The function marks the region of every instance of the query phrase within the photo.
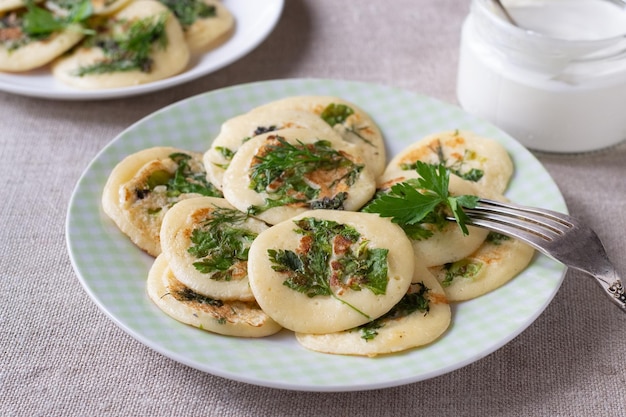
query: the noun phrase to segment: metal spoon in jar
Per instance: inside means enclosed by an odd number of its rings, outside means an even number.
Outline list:
[[[515,26],[519,26],[518,25],[501,2],[500,0],[493,0],[493,2],[498,8],[502,13],[506,20],[510,23]]]

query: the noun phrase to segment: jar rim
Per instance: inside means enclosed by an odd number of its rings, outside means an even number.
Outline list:
[[[502,16],[498,16],[492,0],[474,0],[472,3],[472,9],[478,11],[489,19],[496,27],[513,35],[528,39],[551,44],[557,47],[561,47],[566,48],[573,45],[580,47],[589,48],[589,50],[597,50],[614,45],[626,40],[626,28],[622,34],[596,39],[565,39],[552,36],[537,32],[514,25]],[[612,3],[612,0],[596,0],[600,1]],[[626,14],[626,7],[623,12]]]

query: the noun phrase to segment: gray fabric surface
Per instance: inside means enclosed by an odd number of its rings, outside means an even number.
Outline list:
[[[360,415],[364,416],[443,415],[520,416],[626,416],[624,353],[626,349],[626,316],[605,300],[593,280],[571,270],[551,305],[527,330],[496,352],[462,369],[423,382],[375,391],[343,393],[314,393],[283,391],[230,381],[192,369],[158,354],[121,331],[93,303],[74,275],[65,245],[65,218],[69,199],[78,178],[96,153],[126,127],[163,106],[202,92],[255,80],[310,77],[356,80],[391,85],[454,103],[460,25],[468,10],[469,0],[395,0],[386,2],[318,0],[287,0],[283,15],[274,32],[253,52],[222,70],[181,86],[139,97],[99,102],[69,102],[35,99],[0,92],[0,203],[0,416],[138,416],[142,415],[277,416]],[[587,155],[537,155],[557,182],[571,211],[599,233],[618,270],[626,275],[626,181],[626,144]]]

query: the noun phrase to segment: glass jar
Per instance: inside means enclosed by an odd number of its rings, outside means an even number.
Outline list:
[[[460,104],[467,111],[491,122],[531,149],[552,152],[584,152],[608,147],[626,139],[626,6],[619,0],[507,0],[501,1],[517,25],[509,22],[491,0],[472,0],[470,13],[463,24],[457,87],[457,96]]]

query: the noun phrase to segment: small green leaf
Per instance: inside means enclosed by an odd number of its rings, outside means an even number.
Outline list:
[[[419,223],[441,203],[441,199],[437,196],[422,194],[407,182],[401,182],[392,186],[389,193],[382,194],[369,205],[365,211],[372,213],[377,213],[382,217],[391,217],[394,223],[413,225]]]
[[[50,12],[42,8],[35,6],[30,6],[23,17],[23,30],[29,35],[38,35],[49,34],[53,32],[62,30],[66,27],[66,23],[57,18]]]
[[[461,260],[451,263],[445,265],[446,271],[444,281],[443,279],[442,284],[445,288],[451,285],[454,279],[459,278],[472,279],[478,274],[482,267],[482,264],[478,262],[474,262],[467,259],[461,259]]]
[[[348,117],[354,113],[354,110],[345,104],[341,104],[331,103],[324,109],[320,116],[327,123],[331,126],[331,127],[344,122]]]
[[[422,233],[417,226],[421,223],[430,223],[440,227],[446,222],[445,209],[450,209],[464,235],[468,234],[467,224],[470,220],[462,208],[474,208],[478,201],[478,197],[465,195],[456,197],[449,195],[449,170],[443,165],[436,166],[417,161],[415,165],[416,172],[421,177],[394,184],[387,193],[381,193],[362,210],[366,212],[377,213],[382,217],[389,217],[403,228],[411,238],[429,237],[429,232]]]
[[[171,10],[179,21],[184,29],[186,29],[199,19],[216,16],[216,7],[212,5],[209,5],[200,0],[158,0]]]
[[[83,0],[71,7],[67,17],[56,16],[48,10],[34,5],[32,1],[27,2],[27,10],[23,17],[23,29],[26,34],[30,36],[43,36],[48,35],[54,32],[65,30],[70,25],[83,22],[93,15],[93,8],[90,0]],[[85,28],[79,29],[84,33],[92,33],[92,30]]]
[[[78,23],[84,21],[93,15],[93,6],[91,0],[84,0],[72,7],[69,14],[68,21],[74,23]]]
[[[153,16],[133,21],[127,30],[122,31],[116,30],[116,26],[124,25],[128,23],[123,21],[110,21],[108,27],[104,27],[101,33],[89,39],[90,44],[102,48],[105,58],[94,64],[81,67],[74,73],[78,76],[116,72],[137,71],[148,73],[152,70],[153,60],[151,56],[153,48],[164,49],[169,45],[165,26],[169,12],[163,12],[155,22]]]

